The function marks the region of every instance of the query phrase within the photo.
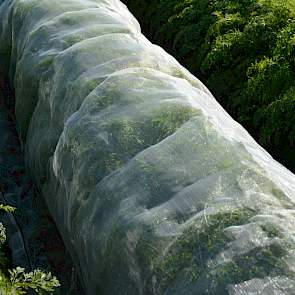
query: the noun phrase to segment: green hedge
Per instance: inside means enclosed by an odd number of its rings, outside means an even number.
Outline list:
[[[154,42],[160,45],[173,55],[185,66],[203,81],[232,116],[246,127],[256,140],[286,165],[294,171],[295,167],[294,145],[295,141],[295,66],[294,58],[295,48],[295,25],[294,8],[287,2],[273,0],[266,1],[256,0],[130,0],[125,2],[141,23],[144,33]]]

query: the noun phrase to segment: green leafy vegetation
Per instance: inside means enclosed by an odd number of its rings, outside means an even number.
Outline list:
[[[0,223],[0,294],[11,295],[18,295],[27,294],[27,291],[34,290],[38,294],[45,294],[52,293],[56,288],[60,286],[59,282],[55,276],[50,273],[46,273],[38,269],[28,273],[26,273],[24,268],[18,267],[14,269],[8,269],[11,265],[9,250],[6,241],[6,230],[2,223]],[[12,207],[12,206],[0,204],[0,210],[5,212],[10,213],[14,212],[16,208]]]
[[[203,284],[209,287],[206,294],[228,294],[226,287],[230,284],[236,284],[256,278],[263,278],[267,276],[281,276],[288,274],[286,261],[282,258],[287,255],[286,249],[279,243],[274,242],[264,246],[255,247],[242,254],[237,253],[230,259],[223,260],[219,257],[221,250],[226,250],[232,239],[226,232],[226,228],[233,227],[244,226],[251,223],[251,217],[255,214],[251,210],[243,209],[236,209],[230,212],[220,212],[212,215],[206,216],[189,227],[183,234],[178,237],[165,254],[161,260],[155,260],[153,263],[153,271],[161,278],[159,287],[164,292],[174,282],[183,277],[186,282]],[[280,233],[273,225],[262,229],[266,231],[269,238],[279,237]],[[217,259],[218,263],[213,262]]]
[[[33,271],[29,273],[25,273],[24,268],[18,267],[12,270],[8,270],[9,276],[5,275],[1,270],[0,275],[0,290],[4,292],[3,294],[17,294],[15,295],[27,294],[27,290],[31,289],[35,290],[37,294],[45,294],[52,293],[59,284],[58,280],[53,276],[49,273],[45,273],[38,269]]]
[[[211,216],[205,217],[194,224],[180,236],[169,250],[161,261],[157,261],[154,265],[154,270],[161,279],[161,287],[163,290],[180,276],[185,275],[187,281],[195,281],[208,272],[207,265],[208,261],[212,260],[227,244],[229,242],[229,238],[224,234],[224,229],[230,226],[235,226],[246,223],[251,216],[251,212],[246,210],[244,211],[238,209],[231,212],[221,212]]]
[[[291,169],[295,170],[295,157],[293,152],[295,139],[295,98],[294,94],[295,80],[295,36],[295,6],[293,1],[282,2],[277,0],[163,0],[140,1],[130,0],[125,2],[141,23],[145,34],[154,42],[162,46],[205,83],[219,101],[235,119],[242,123],[255,138],[275,156]]]
[[[11,213],[15,211],[16,209],[16,208],[9,205],[0,204],[0,210],[1,210],[7,213]]]

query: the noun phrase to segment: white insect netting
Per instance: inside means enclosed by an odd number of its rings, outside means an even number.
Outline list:
[[[224,111],[204,85],[161,48],[150,43],[141,33],[138,23],[119,0],[3,0],[0,9],[0,70],[10,76],[16,95],[16,114],[21,135],[25,142],[26,163],[42,193],[79,271],[87,294],[233,294],[295,294],[295,246],[295,176],[277,162],[251,138],[249,134]]]

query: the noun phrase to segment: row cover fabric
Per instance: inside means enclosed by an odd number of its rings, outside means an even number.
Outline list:
[[[26,163],[44,197],[75,263],[87,294],[179,294],[295,294],[295,249],[295,176],[277,162],[251,138],[247,132],[224,111],[204,85],[161,48],[150,43],[141,33],[139,24],[119,0],[3,0],[0,9],[0,70],[10,77],[16,96],[16,115],[21,136],[25,143]]]
[[[29,176],[25,171],[22,151],[21,147],[15,126],[15,122],[13,113],[14,107],[14,99],[8,84],[6,81],[2,81],[0,76],[0,132],[1,136],[0,145],[0,204],[9,204],[17,209],[12,213],[6,213],[0,209],[0,228],[2,223],[6,232],[6,241],[10,250],[9,257],[10,262],[9,267],[14,268],[20,266],[26,269],[26,273],[38,268],[48,272],[58,273],[59,281],[62,285],[54,295],[65,295],[70,289],[70,295],[81,295],[80,287],[76,282],[72,264],[69,255],[65,249],[54,223],[50,217],[46,204],[37,192]],[[0,295],[8,295],[7,291],[0,288]],[[50,242],[54,239],[54,243]]]

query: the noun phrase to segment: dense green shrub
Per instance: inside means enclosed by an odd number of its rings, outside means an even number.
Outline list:
[[[295,64],[294,60],[295,46],[295,22],[294,9],[287,2],[283,3],[277,0],[152,0],[148,1],[130,0],[125,2],[141,23],[145,34],[154,42],[162,46],[166,49],[206,84],[220,102],[234,118],[244,125],[258,141],[293,170],[295,170],[295,155],[290,151],[294,148],[295,136],[295,99],[294,95],[295,79]]]

